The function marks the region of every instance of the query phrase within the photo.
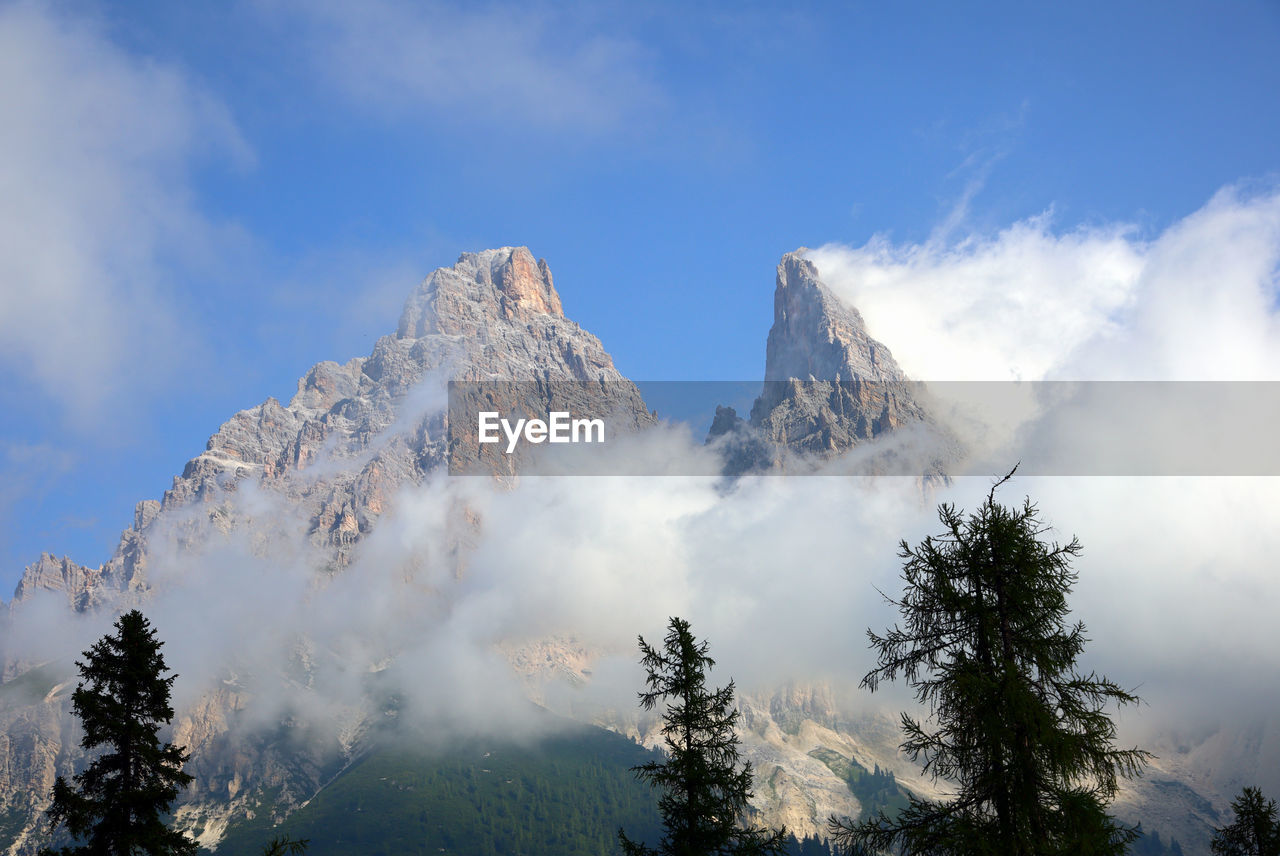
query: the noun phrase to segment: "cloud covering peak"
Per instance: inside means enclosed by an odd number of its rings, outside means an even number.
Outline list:
[[[860,247],[831,244],[808,252],[830,287],[861,311],[872,335],[888,343],[907,374],[917,380],[1280,380],[1280,319],[1277,268],[1280,258],[1280,191],[1273,186],[1251,192],[1234,186],[1221,190],[1205,206],[1148,239],[1132,224],[1114,223],[1055,230],[1051,211],[991,233],[897,245],[881,235]]]

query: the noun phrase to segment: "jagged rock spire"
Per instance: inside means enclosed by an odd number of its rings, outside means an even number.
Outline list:
[[[859,311],[841,302],[821,280],[815,266],[800,250],[784,255],[777,268],[773,324],[767,340],[765,383],[747,422],[728,408],[719,409],[708,440],[726,434],[726,469],[731,473],[785,466],[784,459],[795,455],[829,458],[906,423],[923,419],[924,413],[913,397],[909,382],[885,346],[869,336]]]

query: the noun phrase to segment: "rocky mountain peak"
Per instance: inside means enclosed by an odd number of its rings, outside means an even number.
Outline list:
[[[572,394],[574,411],[621,415],[614,425],[631,431],[654,422],[637,389],[618,372],[601,341],[565,316],[547,264],[524,247],[505,247],[463,254],[453,266],[433,271],[407,298],[396,334],[380,337],[369,356],[315,364],[298,382],[296,394],[287,405],[273,398],[233,415],[210,438],[204,452],[189,460],[162,499],[141,502],[112,559],[96,569],[46,555],[28,567],[14,594],[15,605],[42,591],[64,592],[73,609],[88,609],[110,594],[145,590],[149,535],[156,520],[185,520],[182,537],[194,543],[211,531],[232,529],[237,521],[219,510],[243,479],[255,482],[293,503],[309,522],[312,543],[332,554],[332,567],[340,569],[404,484],[419,482],[446,463],[448,420],[432,392],[446,381],[509,382],[489,404],[512,412],[547,413],[552,394]],[[457,459],[481,457],[474,444],[456,443],[450,452]],[[209,525],[199,524],[191,508],[210,508]]]
[[[785,460],[792,453],[827,459],[906,423],[923,419],[925,415],[913,397],[909,382],[886,347],[869,336],[858,309],[843,303],[821,280],[817,268],[800,250],[785,254],[777,267],[773,324],[767,339],[765,382],[761,393],[754,403],[748,423],[728,408],[718,412],[708,438],[729,435],[725,464],[730,472],[786,467]]]
[[[545,260],[536,260],[527,247],[505,247],[474,253],[463,253],[453,267],[437,269],[407,299],[396,334],[400,338],[418,338],[432,334],[467,336],[496,321],[529,323],[541,316],[564,319],[563,307]]]
[[[897,381],[906,379],[887,348],[869,336],[863,318],[857,309],[842,302],[821,280],[814,264],[803,256],[805,249],[785,254],[778,265],[774,304],[774,321],[768,337],[765,381],[805,380],[834,381],[868,380],[877,381]]]
[[[14,593],[14,601],[26,599],[39,591],[64,592],[69,605],[77,609],[83,609],[93,602],[92,594],[101,572],[97,569],[92,569],[78,564],[66,557],[60,559],[47,552],[43,552],[38,560],[27,567]]]

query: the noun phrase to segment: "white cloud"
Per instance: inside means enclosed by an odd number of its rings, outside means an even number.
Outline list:
[[[1280,324],[1277,265],[1280,260],[1280,191],[1249,195],[1229,188],[1216,195],[1205,207],[1168,228],[1153,240],[1143,240],[1129,224],[1109,224],[1055,232],[1050,214],[1017,223],[993,236],[970,235],[958,241],[897,245],[880,236],[857,248],[832,244],[809,252],[825,282],[864,315],[871,334],[886,344],[907,373],[918,380],[1280,380]]]
[[[1019,459],[1029,474],[1242,474],[1276,472],[1268,422],[1278,406],[1271,388],[1150,384],[1018,385],[1002,381],[1280,381],[1280,191],[1273,187],[1260,194],[1225,188],[1200,209],[1147,241],[1123,223],[1054,231],[1048,214],[1015,224],[995,234],[896,246],[879,236],[860,248],[831,245],[810,252],[824,280],[841,298],[860,308],[871,334],[885,343],[910,377],[926,381],[934,413],[948,415],[970,450],[968,472],[1002,472]],[[996,381],[985,385],[940,381]]]
[[[636,111],[646,111],[662,101],[638,41],[598,32],[588,9],[559,9],[541,6],[470,6],[440,2],[408,3],[397,0],[376,0],[355,4],[332,0],[302,3],[283,0],[261,4],[267,12],[286,13],[289,28],[299,33],[318,73],[355,101],[396,112],[426,108],[449,110],[451,115],[497,120],[513,128],[522,126],[600,130],[614,128]]]
[[[105,401],[152,385],[182,357],[192,325],[184,323],[168,282],[184,261],[206,250],[214,230],[191,208],[189,172],[193,156],[211,150],[246,158],[246,151],[225,111],[190,84],[179,70],[125,53],[88,22],[67,18],[41,5],[15,4],[0,8],[0,112],[5,118],[5,132],[0,135],[0,291],[5,305],[0,317],[0,360],[80,421],[98,416]]]
[[[1117,323],[1102,329],[1065,359],[1055,375],[1091,379],[1280,381],[1280,190],[1250,196],[1232,187],[1217,193],[1203,208],[1171,226],[1147,246],[1129,307]]]
[[[831,245],[810,252],[823,280],[844,300],[860,308],[872,335],[886,344],[909,376],[922,380],[1035,380],[1047,376],[1071,350],[1094,336],[1131,300],[1142,265],[1141,247],[1128,238],[1126,226],[1085,229],[1055,236],[1048,214],[1010,226],[993,237],[970,237],[953,244],[929,243],[898,246],[879,236],[860,248]]]

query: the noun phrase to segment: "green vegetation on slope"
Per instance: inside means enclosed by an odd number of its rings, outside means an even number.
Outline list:
[[[357,853],[367,856],[453,853],[483,856],[518,853],[527,856],[593,856],[614,851],[619,825],[651,841],[658,835],[659,821],[653,792],[637,780],[629,768],[656,757],[625,738],[598,728],[584,728],[528,746],[492,741],[471,741],[440,752],[395,742],[376,747],[277,827],[272,827],[266,810],[232,828],[218,848],[218,856],[255,856],[274,834],[310,839],[309,856],[336,856]]]
[[[882,809],[891,817],[908,805],[907,790],[897,782],[893,772],[883,770],[876,765],[870,772],[865,767],[837,752],[824,746],[807,753],[812,757],[820,761],[845,782],[863,807],[864,817]],[[1146,833],[1139,824],[1139,836],[1134,842],[1130,850],[1130,856],[1182,856],[1181,845],[1175,840],[1164,841],[1158,832]]]
[[[863,809],[863,817],[871,816],[882,809],[889,815],[893,816],[908,805],[907,790],[897,783],[892,771],[883,771],[877,765],[870,771],[855,761],[825,747],[820,747],[807,754],[823,763],[836,775],[845,781],[851,791],[857,798]]]
[[[1137,828],[1141,834],[1135,839],[1129,851],[1129,856],[1184,856],[1180,843],[1175,839],[1171,839],[1166,843],[1161,837],[1157,830],[1147,834],[1139,823]]]

